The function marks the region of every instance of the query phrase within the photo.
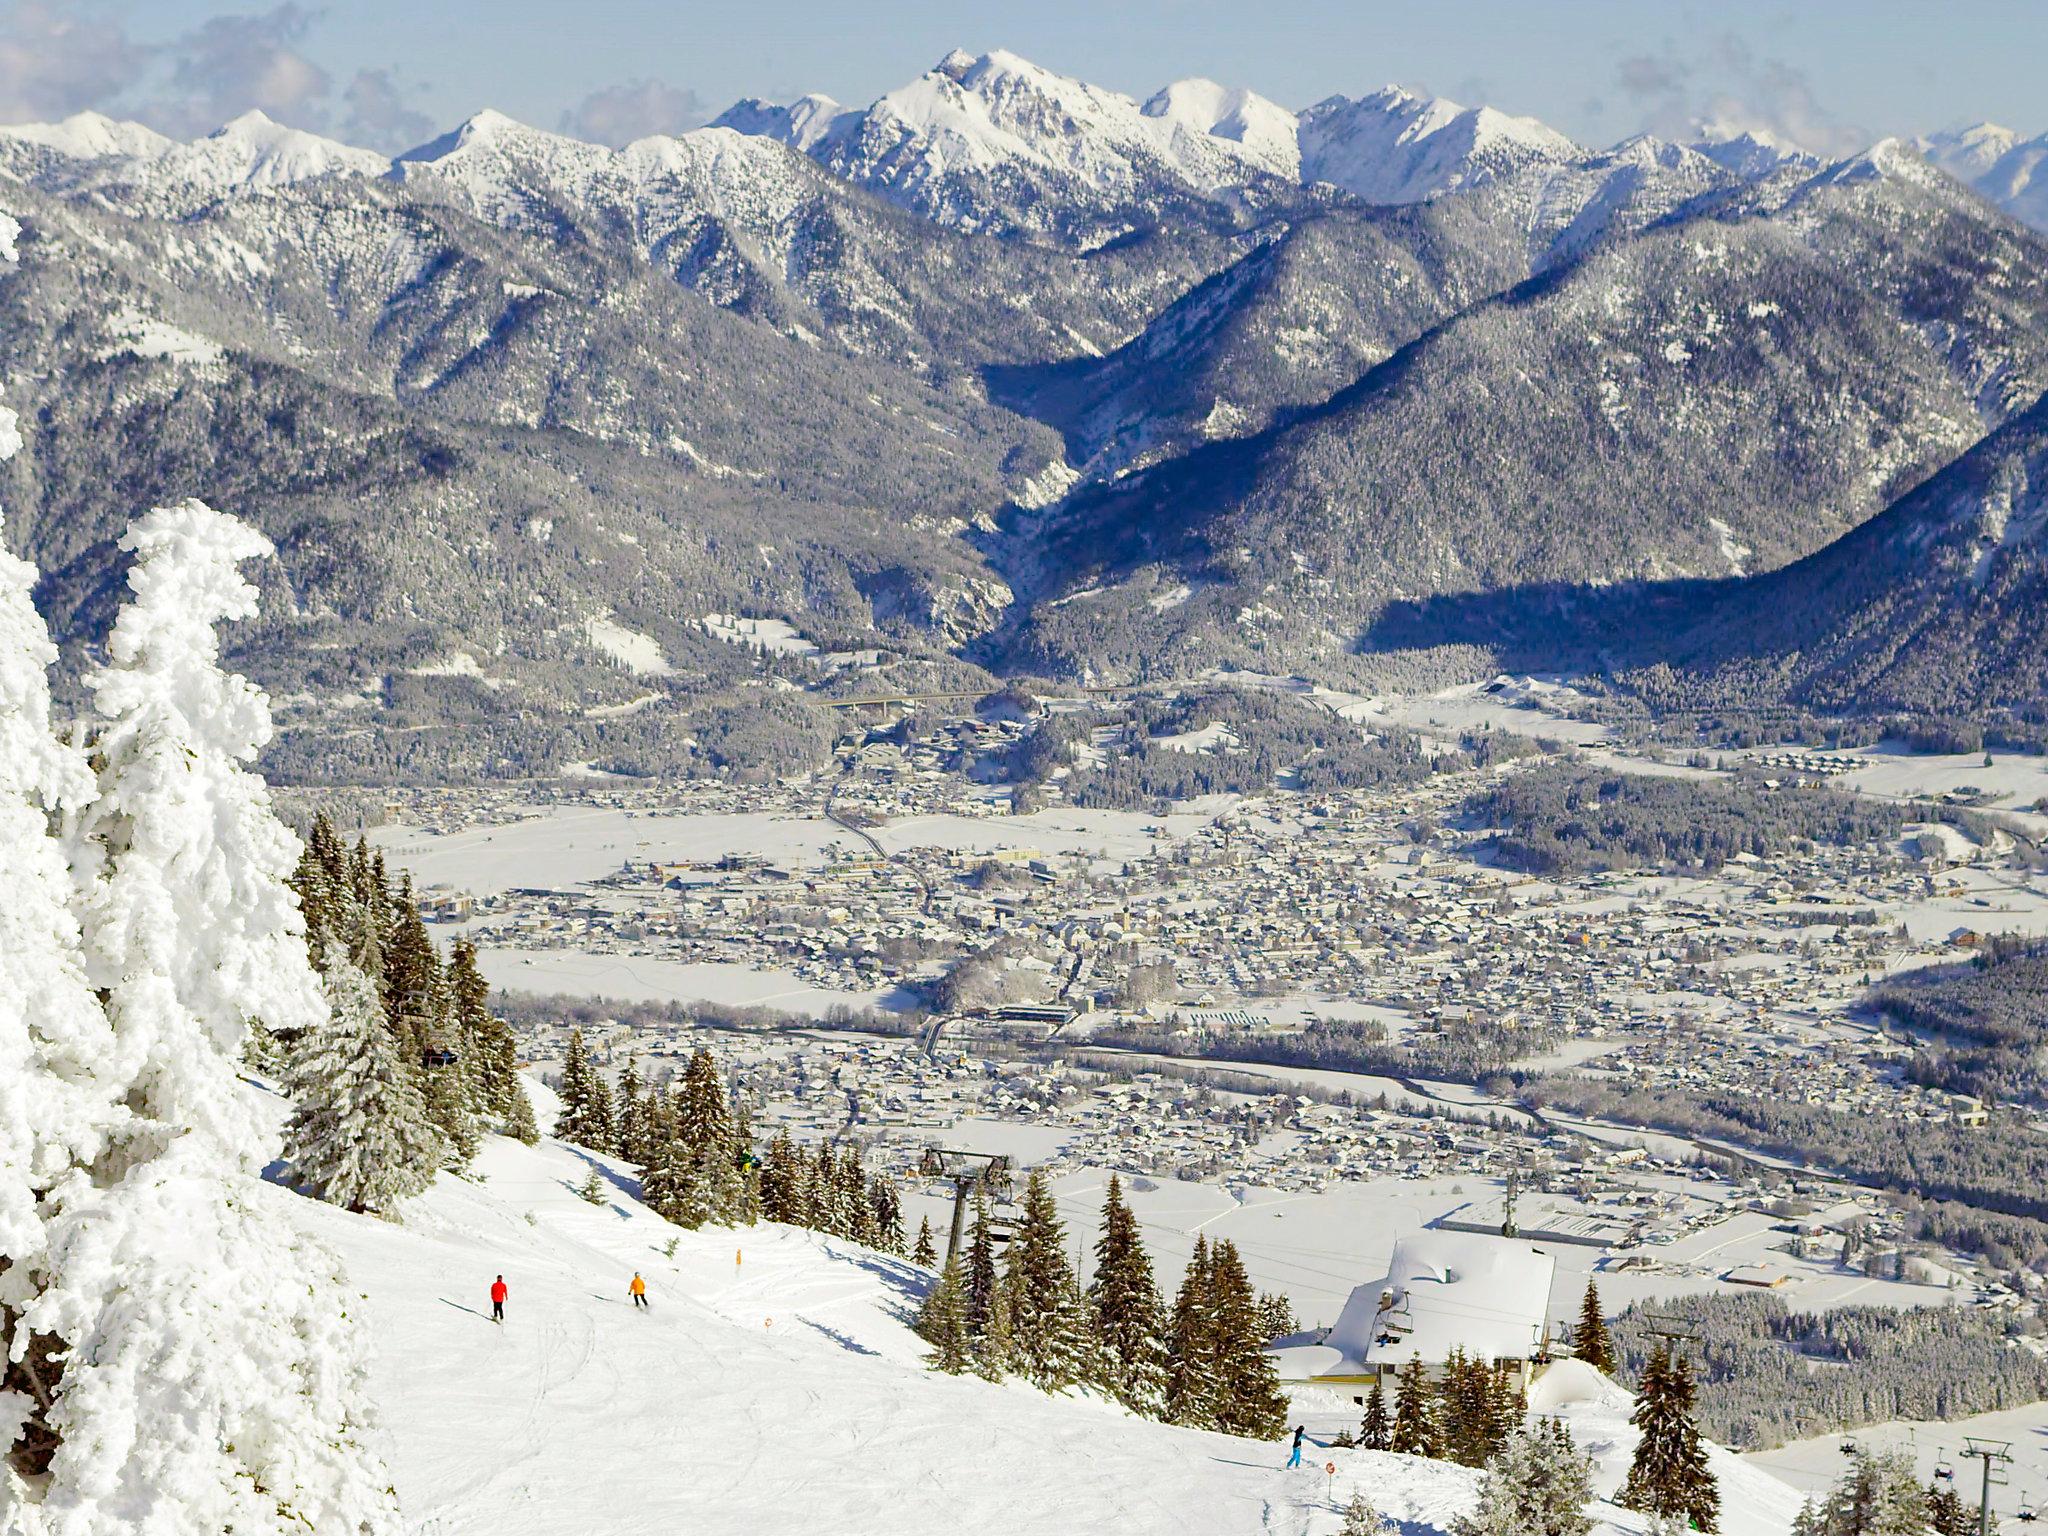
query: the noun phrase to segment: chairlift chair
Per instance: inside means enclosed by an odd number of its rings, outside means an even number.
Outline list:
[[[1946,1451],[1943,1449],[1938,1451],[1937,1460],[1933,1475],[1937,1479],[1948,1481],[1953,1481],[1955,1474],[1955,1470],[1948,1457]]]
[[[454,1065],[459,1060],[458,1053],[444,1047],[430,1046],[422,1050],[421,1059],[422,1067],[432,1071]]]
[[[1857,1444],[1854,1439],[1845,1438],[1839,1445],[1840,1453],[1845,1456],[1854,1456],[1857,1452]]]
[[[2037,1511],[2028,1497],[2022,1495],[2021,1501],[2015,1517],[2023,1523],[2034,1523],[2038,1517]]]

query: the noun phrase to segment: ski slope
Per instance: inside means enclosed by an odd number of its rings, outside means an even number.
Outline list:
[[[394,1225],[271,1191],[339,1252],[366,1304],[385,1447],[413,1536],[625,1536],[825,1529],[848,1536],[1067,1533],[1326,1536],[1356,1486],[1411,1536],[1441,1531],[1470,1500],[1478,1474],[1449,1464],[1368,1452],[1312,1450],[1309,1470],[1284,1471],[1285,1447],[1135,1420],[1109,1404],[930,1373],[907,1320],[929,1275],[904,1261],[784,1226],[682,1233],[638,1205],[625,1172],[551,1141],[532,1149],[491,1137],[469,1179],[443,1178]],[[1543,1407],[1572,1419],[1583,1446],[1603,1453],[1600,1486],[1617,1483],[1629,1449],[1626,1397],[1595,1377]],[[1726,1536],[1782,1536],[1798,1496],[1759,1469],[1725,1458]],[[1313,1436],[1355,1421],[1349,1399],[1317,1393],[1299,1404]],[[594,1160],[614,1183],[601,1208],[575,1195]],[[487,1287],[502,1272],[511,1290],[505,1325],[490,1322]],[[1642,1532],[1643,1518],[1601,1506],[1603,1532]],[[635,1312],[626,1288],[635,1269],[647,1279],[651,1310]]]

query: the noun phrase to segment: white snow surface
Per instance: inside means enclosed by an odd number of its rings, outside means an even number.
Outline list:
[[[614,1163],[548,1141],[533,1149],[490,1137],[470,1181],[444,1178],[394,1225],[275,1192],[308,1230],[343,1253],[378,1346],[372,1375],[408,1531],[444,1536],[651,1536],[662,1532],[757,1533],[811,1526],[862,1536],[951,1536],[961,1530],[1178,1536],[1331,1536],[1354,1488],[1417,1536],[1442,1531],[1469,1502],[1478,1474],[1446,1463],[1311,1445],[1308,1469],[1284,1471],[1285,1447],[1135,1420],[1104,1402],[930,1373],[906,1320],[930,1275],[901,1260],[778,1225],[681,1233],[642,1208]],[[1541,1407],[1563,1415],[1600,1460],[1599,1485],[1617,1483],[1630,1442],[1626,1396],[1597,1377],[1562,1382]],[[1727,1536],[1781,1536],[1798,1496],[1766,1474],[1718,1452]],[[1356,1418],[1351,1403],[1317,1394],[1298,1405],[1316,1437]],[[1597,1505],[1597,1531],[1641,1533],[1643,1517]],[[575,1197],[593,1161],[613,1184],[602,1207]],[[511,1291],[505,1325],[489,1322],[486,1288],[502,1272]],[[651,1309],[637,1314],[625,1292],[635,1269],[647,1280]],[[534,1084],[537,1114],[548,1120],[551,1096]]]

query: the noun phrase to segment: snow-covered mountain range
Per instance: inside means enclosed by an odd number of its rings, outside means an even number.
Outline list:
[[[667,767],[719,735],[701,713],[756,665],[705,631],[705,614],[738,613],[793,625],[824,655],[881,652],[902,676],[1155,675],[1228,664],[1362,675],[1385,648],[1554,646],[1589,592],[1762,574],[1821,551],[2035,404],[2048,378],[2045,140],[1982,125],[1828,163],[1758,134],[1687,145],[1645,136],[1593,150],[1531,120],[1389,88],[1291,110],[1244,89],[1185,79],[1140,100],[998,53],[957,54],[870,105],[739,103],[710,127],[608,148],[483,112],[395,160],[248,115],[190,144],[96,115],[0,130],[0,208],[23,222],[22,264],[0,287],[26,444],[1,486],[14,532],[42,562],[65,639],[94,639],[115,569],[107,541],[136,505],[197,492],[267,519],[293,599],[245,635],[245,663],[286,699],[287,742],[341,731],[360,775],[393,752],[453,761]],[[628,677],[590,635],[622,627],[656,650],[661,667]],[[539,596],[531,614],[501,602],[512,571]]]

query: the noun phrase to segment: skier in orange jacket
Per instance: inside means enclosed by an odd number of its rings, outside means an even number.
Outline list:
[[[647,1308],[649,1304],[646,1299],[646,1288],[644,1280],[639,1273],[635,1272],[628,1288],[636,1308]]]

